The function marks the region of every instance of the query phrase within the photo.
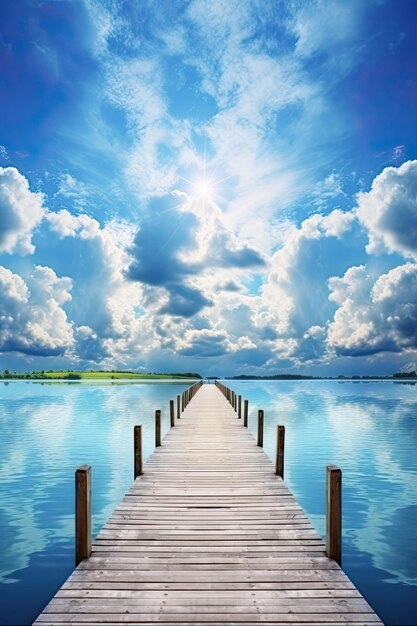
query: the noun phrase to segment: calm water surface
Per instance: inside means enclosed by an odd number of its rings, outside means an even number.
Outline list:
[[[325,485],[325,467],[329,462],[339,465],[343,472],[343,567],[386,624],[417,626],[417,386],[384,382],[340,382],[328,381],[278,382],[233,382],[230,386],[250,402],[249,426],[254,432],[258,407],[265,410],[265,450],[273,458],[276,423],[286,425],[286,481],[320,533],[324,535]],[[163,431],[168,429],[168,403],[185,388],[185,384],[149,383],[112,384],[90,383],[38,383],[20,382],[0,383],[1,463],[0,524],[0,624],[26,624],[32,622],[73,569],[74,471],[79,464],[88,463],[93,466],[93,533],[99,530],[132,482],[132,432],[134,423],[143,423],[145,457],[153,450],[153,415],[156,408],[163,409]]]
[[[384,622],[390,625],[416,626],[417,619],[417,385],[383,381],[367,382],[305,381],[234,382],[229,386],[249,400],[249,427],[254,433],[257,427],[257,408],[265,409],[265,425],[264,446],[270,457],[275,458],[276,424],[285,424],[286,431],[285,480],[321,535],[325,536],[325,466],[330,463],[338,465],[343,471],[343,568]]]

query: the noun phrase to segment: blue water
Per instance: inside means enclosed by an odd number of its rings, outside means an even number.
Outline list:
[[[265,410],[265,450],[274,457],[276,423],[286,425],[286,456],[285,479],[319,532],[324,534],[325,487],[325,466],[330,463],[338,464],[343,472],[343,567],[387,625],[417,625],[417,386],[383,382],[337,382],[333,381],[271,382],[231,382],[232,388],[249,400],[249,428],[255,432],[257,408]],[[133,471],[132,438],[133,425],[143,424],[145,457],[153,450],[153,415],[156,408],[162,408],[163,432],[168,429],[168,403],[186,387],[182,384],[152,383],[107,384],[97,383],[40,383],[20,382],[0,383],[0,484],[0,624],[30,624],[72,571],[74,564],[74,471],[79,464],[90,463],[93,468],[93,533],[97,532],[131,484]]]
[[[257,410],[261,408],[265,411],[264,449],[274,460],[276,441],[276,424],[284,424],[286,429],[285,456],[285,480],[321,535],[325,537],[325,469],[327,464],[337,464],[343,471],[343,568],[384,622],[388,625],[416,626],[417,619],[417,385],[381,381],[369,382],[303,381],[227,382],[233,390],[249,400],[249,429],[255,433],[257,428]]]
[[[133,425],[142,423],[144,456],[148,457],[154,447],[154,410],[162,408],[162,435],[169,427],[169,400],[175,398],[189,385],[174,383],[46,383],[17,381],[0,383],[0,420],[1,430],[0,455],[0,623],[4,625],[30,625],[74,568],[74,470],[85,462],[92,466],[93,536],[100,529],[133,481]]]

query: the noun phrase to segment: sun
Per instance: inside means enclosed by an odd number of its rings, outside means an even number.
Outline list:
[[[195,188],[194,192],[197,197],[203,199],[211,199],[214,194],[214,186],[209,182],[205,180],[201,180],[195,184]]]

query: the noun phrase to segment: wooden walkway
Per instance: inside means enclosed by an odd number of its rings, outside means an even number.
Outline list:
[[[145,465],[143,475],[137,479],[95,540],[91,557],[82,561],[36,621],[36,625],[89,624],[190,624],[197,625],[318,624],[382,624],[378,618],[338,565],[326,556],[324,544],[281,479],[274,474],[272,463],[255,441],[224,397],[214,385],[204,385],[198,392]]]

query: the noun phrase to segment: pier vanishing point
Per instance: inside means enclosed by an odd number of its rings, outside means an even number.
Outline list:
[[[332,624],[373,625],[382,623],[337,563],[341,537],[330,536],[325,544],[281,478],[283,450],[278,450],[277,464],[273,465],[262,449],[262,420],[257,440],[245,429],[240,397],[222,385],[202,385],[198,383],[183,395],[181,409],[178,396],[176,420],[171,409],[171,427],[160,446],[156,429],[156,450],[142,467],[140,427],[135,429],[135,481],[91,546],[89,468],[82,467],[78,476],[77,513],[77,559],[80,563],[35,622],[36,626],[102,624],[220,625],[291,624]],[[327,526],[340,526],[337,510]],[[327,497],[333,498],[329,487]]]

